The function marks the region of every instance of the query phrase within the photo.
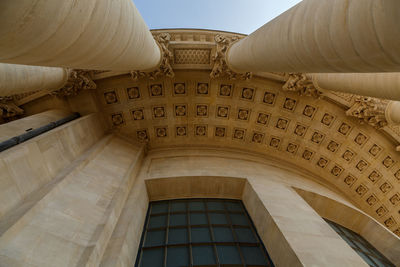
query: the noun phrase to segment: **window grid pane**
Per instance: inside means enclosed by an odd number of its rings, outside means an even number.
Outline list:
[[[170,267],[205,266],[274,266],[258,236],[252,223],[241,201],[237,200],[213,199],[190,199],[186,200],[174,200],[150,202],[140,247],[135,266],[140,267]]]
[[[364,260],[367,264],[371,266],[376,267],[382,266],[383,262],[387,267],[395,266],[366,240],[363,237],[349,229],[345,228],[345,227],[326,219],[324,220],[347,242]]]

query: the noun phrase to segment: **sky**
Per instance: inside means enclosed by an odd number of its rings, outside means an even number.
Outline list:
[[[300,0],[133,0],[133,1],[143,17],[150,29],[181,28],[192,28],[209,29],[249,34],[288,9],[302,1]]]

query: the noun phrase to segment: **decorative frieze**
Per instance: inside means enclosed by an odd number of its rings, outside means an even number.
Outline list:
[[[210,64],[211,56],[211,49],[198,49],[192,48],[194,49],[174,49],[174,64],[179,65],[200,64]]]
[[[169,50],[169,45],[171,38],[170,33],[161,33],[153,37],[159,45],[162,54],[161,61],[158,67],[154,70],[146,72],[140,71],[135,70],[130,72],[132,79],[135,81],[141,78],[148,78],[154,81],[158,77],[163,75],[171,78],[175,76],[174,72],[172,68],[171,64],[174,58],[173,52]]]
[[[215,36],[215,41],[217,45],[215,54],[211,58],[213,65],[212,72],[211,70],[210,77],[213,78],[219,78],[226,77],[230,79],[238,79],[245,80],[250,79],[252,75],[251,72],[241,73],[237,73],[230,69],[226,61],[226,54],[228,49],[231,44],[240,38],[236,36],[232,37],[227,37],[219,34]]]

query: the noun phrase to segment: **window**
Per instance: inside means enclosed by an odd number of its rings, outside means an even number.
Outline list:
[[[188,200],[176,200],[152,202],[150,203],[141,243],[136,262],[136,267],[169,267],[204,266],[245,266],[249,267],[264,266],[273,266],[269,257],[255,230],[253,225],[241,201],[235,200],[209,199],[190,199]]]
[[[383,255],[376,249],[367,241],[362,237],[358,234],[340,225],[326,219],[325,220],[344,240],[363,258],[365,262],[371,266],[376,267],[380,267],[395,266]]]

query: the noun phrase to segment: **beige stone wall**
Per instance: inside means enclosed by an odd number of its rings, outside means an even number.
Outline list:
[[[131,266],[135,263],[137,252],[139,248],[142,233],[145,221],[149,201],[143,174],[145,171],[142,167],[140,176],[136,180],[126,202],[126,203],[108,244],[100,265],[101,267],[114,266]]]
[[[293,187],[312,192],[316,192],[322,196],[330,198],[356,213],[361,213],[370,220],[374,221],[371,217],[363,213],[336,189],[309,174],[301,172],[289,166],[250,154],[212,149],[193,149],[157,150],[151,151],[144,163],[141,176],[146,182],[150,200],[197,197],[228,197],[235,198],[235,195],[229,195],[223,190],[219,190],[220,186],[224,184],[232,186],[232,178],[238,178],[239,183],[243,182],[242,177],[247,181],[243,187],[233,187],[242,191],[242,198],[256,226],[259,233],[277,266],[366,266],[362,260],[325,222],[318,214],[301,196],[297,194]],[[398,238],[375,221],[374,229],[370,229],[387,235],[394,238],[396,244],[400,242]],[[137,253],[132,246],[130,251],[120,250],[120,258],[125,257],[123,261],[118,261],[119,266],[127,266],[127,255]],[[128,238],[140,238],[141,225],[131,225],[131,231],[136,233]],[[130,256],[131,260],[128,265],[133,263],[135,258]],[[387,257],[392,252],[383,251]],[[109,265],[103,260],[103,266],[115,266]],[[147,205],[141,204],[142,210]],[[374,243],[375,239],[371,238],[370,242]]]
[[[384,228],[376,221],[372,219],[364,213],[357,209],[348,206],[338,201],[332,199],[328,197],[322,196],[316,193],[297,189],[298,194],[321,216],[335,222],[348,228],[359,234],[372,244],[390,260],[397,265],[400,264],[400,243],[398,237]]]
[[[136,258],[149,201],[176,198],[209,197],[242,199],[254,223],[276,266],[366,266],[362,260],[324,221],[320,216],[330,216],[320,213],[322,204],[314,205],[297,193],[301,190],[328,198],[338,204],[329,208],[338,213],[362,216],[373,221],[371,217],[363,213],[335,187],[310,174],[299,170],[290,165],[268,159],[260,155],[216,148],[156,149],[149,151],[144,161],[145,152],[143,147],[132,144],[123,137],[108,136],[69,163],[66,169],[58,169],[54,182],[43,185],[28,196],[25,201],[14,204],[17,208],[0,219],[0,266],[132,266]],[[375,221],[361,232],[371,243],[375,244],[376,235],[367,235],[367,231],[391,235],[393,248],[400,243],[399,239]],[[67,143],[74,147],[82,144],[83,140],[78,138]],[[42,138],[47,144],[55,142],[49,133]],[[396,250],[387,247],[384,255],[394,255]],[[80,137],[94,135],[85,133],[83,126]],[[392,257],[393,263],[398,264],[396,257]],[[81,119],[97,118],[93,115]],[[70,128],[76,135],[79,130]],[[60,156],[52,154],[54,159]]]
[[[20,107],[24,110],[24,116],[29,116],[44,112],[51,109],[61,109],[71,111],[69,104],[67,99],[58,97],[56,96],[46,95],[39,98],[24,104]]]
[[[56,121],[66,117],[72,114],[70,111],[64,110],[49,110],[44,112],[30,116],[17,120],[4,124],[0,125],[0,142],[19,135],[26,133],[26,130],[31,128],[34,129],[47,125],[48,123]]]
[[[109,136],[101,141],[97,146],[41,199],[31,208],[0,237],[0,266],[98,266],[119,217],[122,209],[136,176],[135,172],[140,164],[144,148],[135,146],[120,138]]]
[[[221,177],[207,176],[203,177],[195,176],[187,176],[189,177],[165,178],[146,180],[146,185],[150,200],[151,201],[185,198],[201,198],[205,196],[209,198],[241,199],[246,180],[238,178]]]
[[[98,115],[93,114],[78,119],[59,127],[21,144],[0,153],[0,218],[14,208],[32,193],[39,189],[47,183],[51,182],[58,173],[99,140],[104,135],[104,128]],[[18,120],[14,123],[18,124]]]
[[[99,112],[98,104],[98,100],[95,96],[95,90],[85,90],[87,91],[82,91],[76,96],[62,97],[51,95],[45,95],[39,98],[24,104],[21,107],[25,110],[24,115],[28,116],[43,112],[52,109],[61,109],[68,110],[72,112],[79,112],[82,116],[90,114]]]
[[[272,182],[264,178],[250,178],[243,194],[243,200],[247,209],[253,220],[260,236],[270,254],[272,259],[277,266],[368,266],[361,259],[333,229],[291,188],[278,183]]]

